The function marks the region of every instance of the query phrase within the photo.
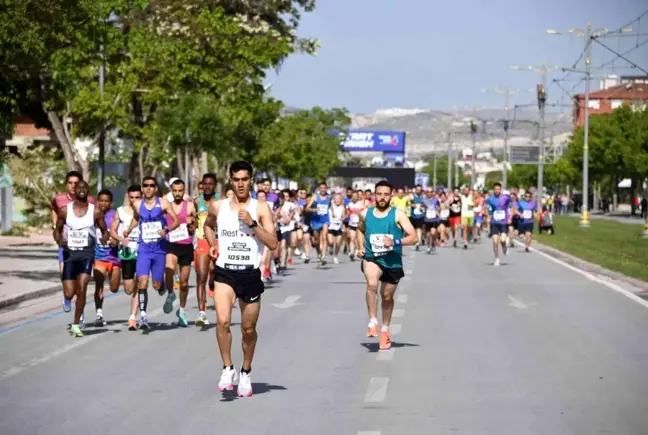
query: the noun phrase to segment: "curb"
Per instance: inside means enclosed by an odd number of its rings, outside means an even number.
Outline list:
[[[570,265],[585,271],[594,275],[601,276],[613,280],[620,281],[633,286],[640,290],[637,294],[645,298],[648,294],[648,282],[627,276],[621,273],[613,271],[561,251],[538,242],[534,239],[532,242],[532,248],[551,256],[555,257]],[[518,243],[524,244],[524,240],[516,239]]]
[[[30,292],[13,297],[0,301],[0,310],[4,310],[10,308],[23,302],[44,297],[60,292],[62,288],[60,284],[58,285]]]

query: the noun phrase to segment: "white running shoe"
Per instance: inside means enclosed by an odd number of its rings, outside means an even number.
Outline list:
[[[497,260],[496,258],[493,264],[495,266],[500,266],[500,261],[498,257]]]
[[[250,375],[241,371],[237,391],[239,397],[249,397],[253,394]]]
[[[233,390],[233,385],[237,377],[237,372],[230,367],[226,367],[222,372],[218,386],[218,390],[222,392],[225,390],[229,391]]]

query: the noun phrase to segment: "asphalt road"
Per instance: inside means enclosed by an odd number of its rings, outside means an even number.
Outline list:
[[[648,434],[648,308],[537,254],[514,249],[499,268],[491,267],[490,247],[484,243],[465,251],[447,248],[432,256],[407,250],[406,275],[399,289],[392,329],[394,344],[392,350],[378,352],[376,340],[365,338],[366,321],[363,280],[358,263],[333,265],[324,270],[312,265],[296,265],[285,278],[263,296],[257,353],[252,373],[254,396],[241,400],[233,392],[222,394],[216,388],[221,368],[213,329],[176,328],[173,315],[161,314],[163,298],[152,296],[149,308],[154,328],[147,334],[125,330],[128,301],[123,293],[105,300],[104,311],[111,324],[106,328],[87,328],[85,338],[73,339],[66,332],[70,314],[38,314],[24,323],[0,328],[0,433],[4,435],[51,435],[152,433],[181,435],[198,433],[298,435],[459,434],[536,435],[609,434],[640,435]],[[234,358],[237,368],[241,364],[240,332],[234,327]]]

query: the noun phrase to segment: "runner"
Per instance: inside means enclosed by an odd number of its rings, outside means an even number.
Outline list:
[[[76,171],[71,171],[66,174],[66,192],[56,194],[53,198],[51,202],[52,229],[56,229],[56,224],[58,217],[58,211],[65,208],[70,203],[74,201],[75,197],[75,189],[78,182],[83,180],[82,174]],[[62,273],[64,265],[63,256],[63,248],[59,247],[58,256],[60,272]],[[71,312],[72,301],[64,298],[63,308],[64,312]],[[88,198],[88,202],[94,204],[95,200],[90,196]]]
[[[343,221],[347,218],[348,214],[347,210],[343,202],[342,195],[338,193],[333,196],[333,202],[329,210],[329,222],[328,243],[333,249],[333,264],[339,264],[339,255],[344,233],[343,226]]]
[[[458,188],[455,188],[453,192],[449,198],[449,207],[450,211],[449,220],[449,227],[452,233],[453,241],[453,247],[457,248],[457,242],[459,238],[459,230],[461,223],[461,216],[462,208],[460,194]]]
[[[113,219],[111,227],[111,236],[120,242],[118,255],[121,263],[121,268],[124,291],[127,295],[131,297],[131,308],[128,323],[128,329],[134,331],[138,328],[136,317],[138,306],[135,277],[137,260],[137,243],[139,239],[139,228],[135,227],[131,232],[128,238],[124,236],[124,232],[130,225],[133,218],[134,211],[132,206],[134,202],[141,199],[141,186],[137,185],[133,185],[128,188],[127,194],[128,198],[125,204],[117,209],[117,219]]]
[[[437,240],[439,236],[439,232],[437,230],[441,225],[439,217],[440,200],[435,196],[435,192],[431,189],[428,189],[426,196],[423,200],[424,214],[424,229],[426,237],[426,241],[428,246],[427,253],[430,254],[436,249]],[[441,228],[442,232],[444,229],[442,226]]]
[[[311,218],[312,241],[318,255],[318,261],[322,265],[326,265],[327,245],[328,241],[329,217],[329,208],[331,199],[327,191],[327,186],[325,182],[319,183],[319,192],[313,196],[307,208],[313,211]]]
[[[237,392],[239,396],[249,397],[253,394],[250,374],[257,338],[256,326],[260,312],[261,298],[264,288],[259,268],[264,249],[274,250],[278,246],[272,213],[269,207],[250,197],[250,190],[253,170],[249,162],[239,161],[232,164],[229,170],[230,180],[235,190],[235,198],[225,199],[211,204],[209,215],[205,223],[205,233],[212,257],[216,259],[216,286],[214,299],[217,317],[217,338],[222,360],[224,365],[218,386],[219,391],[232,390],[237,376],[231,357],[231,321],[232,307],[236,298],[240,301],[243,360]],[[220,255],[215,245],[215,230],[218,226]]]
[[[490,218],[490,237],[493,243],[494,261],[493,266],[500,266],[498,243],[501,243],[503,254],[508,255],[507,244],[507,239],[508,227],[510,223],[511,217],[509,210],[511,206],[511,200],[509,196],[501,193],[501,183],[494,183],[494,194],[489,197],[486,203],[487,208]]]
[[[425,213],[423,209],[423,193],[421,185],[416,185],[410,201],[411,210],[411,222],[413,226],[416,230],[419,240],[415,248],[419,252],[420,247],[424,242],[423,236],[423,232]]]
[[[364,201],[361,200],[362,191],[358,190],[352,194],[351,201],[347,207],[349,219],[349,256],[351,261],[355,261],[355,255],[357,251],[356,237],[356,233],[360,218],[360,214],[364,208]]]
[[[80,326],[81,317],[85,306],[87,289],[94,261],[96,238],[97,234],[95,227],[98,227],[102,235],[101,243],[106,244],[110,235],[106,227],[103,212],[88,201],[89,185],[85,182],[79,179],[75,185],[74,195],[75,199],[67,204],[66,207],[58,209],[56,226],[52,233],[55,241],[63,250],[63,265],[62,280],[65,299],[70,300],[76,295],[74,319],[70,329],[72,336],[79,337],[83,336]]]
[[[189,277],[191,269],[191,263],[194,258],[193,235],[195,231],[196,219],[196,210],[191,198],[187,201],[185,193],[185,182],[177,178],[171,185],[171,191],[173,199],[171,206],[179,222],[179,226],[174,230],[169,232],[165,263],[166,279],[168,294],[163,307],[164,313],[171,313],[176,296],[173,287],[174,275],[179,267],[179,290],[180,296],[179,307],[176,313],[179,326],[188,327],[188,322],[185,310],[189,287]],[[172,216],[166,215],[166,226],[170,228],[173,224]],[[204,320],[203,325],[207,322],[206,317],[201,318],[199,313],[199,320]],[[196,325],[202,327],[197,319]]]
[[[179,221],[169,202],[165,198],[161,198],[157,195],[158,189],[157,183],[153,177],[145,177],[142,184],[143,198],[133,203],[133,219],[123,235],[127,238],[136,225],[139,229],[138,251],[136,269],[140,315],[139,328],[145,330],[150,329],[146,315],[148,303],[148,294],[149,274],[153,280],[153,288],[162,296],[164,295],[163,284],[165,276],[165,268],[167,245],[166,236],[179,226]],[[164,215],[171,215],[172,225],[168,226]]]
[[[481,240],[481,234],[483,222],[483,209],[484,199],[482,195],[475,191],[474,208],[473,206],[474,216],[473,241],[476,243]]]
[[[529,253],[532,240],[532,235],[534,228],[534,219],[537,219],[538,215],[538,205],[536,201],[532,200],[532,196],[530,191],[526,191],[522,200],[518,202],[518,214],[521,218],[518,227],[520,234],[524,234],[525,238],[525,252]]]
[[[199,315],[196,326],[200,327],[204,326],[206,319],[207,299],[213,299],[214,277],[214,267],[209,254],[209,245],[205,237],[203,229],[208,213],[210,205],[216,201],[215,192],[217,181],[216,175],[212,173],[205,173],[202,178],[203,193],[194,201],[194,205],[197,215],[197,221],[195,237],[194,263],[197,277],[196,292]],[[206,313],[202,317],[200,313]]]
[[[104,244],[99,241],[95,246],[95,253],[94,268],[93,272],[95,284],[94,300],[96,312],[95,326],[100,327],[105,326],[106,322],[103,315],[104,287],[105,279],[107,274],[109,281],[110,292],[115,293],[119,290],[121,278],[121,264],[118,256],[117,239],[110,238],[108,244]],[[116,216],[116,211],[112,209],[113,195],[109,190],[101,190],[97,196],[97,207],[101,210],[104,215],[105,225],[109,233]],[[96,237],[98,241],[103,236],[98,229]]]
[[[450,201],[445,192],[441,192],[439,200],[439,216],[440,220],[438,230],[440,235],[441,241],[440,246],[445,248],[447,240],[449,242],[450,234]]]
[[[517,189],[511,189],[510,197],[511,199],[510,209],[509,211],[511,215],[511,222],[509,226],[509,233],[508,235],[509,247],[515,247],[514,241],[520,234],[519,230],[520,216],[512,211],[515,207],[516,210],[518,207],[518,198]]]
[[[468,249],[468,244],[469,238],[472,234],[474,223],[474,200],[470,187],[466,186],[463,189],[463,193],[460,197],[461,207],[461,225],[464,244],[463,248],[464,250]]]
[[[358,247],[358,257],[363,259],[361,263],[361,270],[364,274],[367,284],[366,299],[369,317],[367,337],[378,337],[378,322],[377,318],[378,304],[378,285],[382,282],[380,290],[382,303],[382,326],[380,330],[379,348],[385,350],[391,348],[391,339],[389,329],[394,303],[394,297],[398,283],[404,275],[402,257],[402,245],[415,245],[419,241],[416,232],[406,214],[402,211],[391,206],[392,186],[386,181],[381,181],[376,184],[375,192],[376,196],[376,206],[362,211],[357,233]]]
[[[279,269],[282,271],[286,269],[287,264],[292,264],[293,251],[296,247],[295,224],[295,215],[297,212],[297,207],[294,201],[294,197],[288,188],[281,190],[281,195],[280,206],[277,211],[277,222],[279,233],[277,234],[279,242]]]

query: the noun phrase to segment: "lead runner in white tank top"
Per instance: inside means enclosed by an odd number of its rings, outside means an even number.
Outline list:
[[[253,229],[249,228],[246,224],[240,221],[238,215],[238,211],[231,208],[231,199],[224,199],[220,206],[217,217],[217,225],[219,249],[219,255],[216,262],[216,266],[233,271],[248,271],[258,269],[265,249],[265,247],[256,236]],[[258,222],[257,200],[251,198],[246,208],[253,220]]]

